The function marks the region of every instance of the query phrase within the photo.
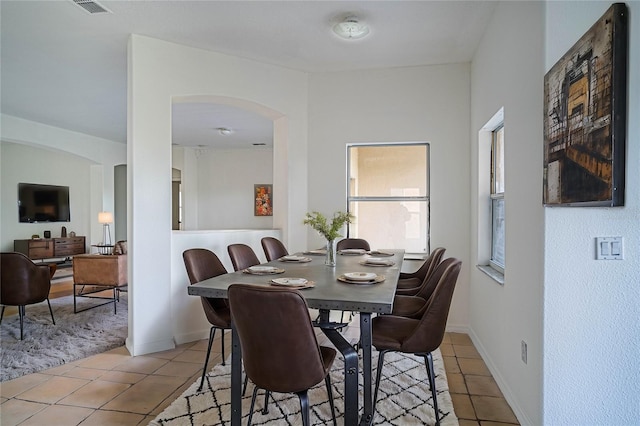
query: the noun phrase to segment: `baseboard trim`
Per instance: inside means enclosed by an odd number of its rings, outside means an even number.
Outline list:
[[[127,349],[132,356],[138,356],[158,352],[175,349],[176,345],[173,339],[146,343],[139,345],[135,345],[129,336],[126,340],[125,345]]]
[[[520,406],[512,390],[493,361],[489,356],[487,351],[474,331],[470,327],[468,334],[492,375],[503,395],[513,411],[516,417],[521,425],[530,425],[534,424]]]
[[[205,330],[196,331],[182,334],[174,336],[174,339],[177,345],[179,345],[209,338],[209,329],[203,329]],[[219,335],[217,331],[216,339]],[[231,330],[226,330],[229,331]]]

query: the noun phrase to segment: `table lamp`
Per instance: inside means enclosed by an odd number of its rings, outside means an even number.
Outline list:
[[[111,241],[109,224],[113,222],[113,216],[111,212],[100,212],[98,216],[98,222],[103,225],[103,240],[101,244],[107,246],[111,246],[112,242]]]

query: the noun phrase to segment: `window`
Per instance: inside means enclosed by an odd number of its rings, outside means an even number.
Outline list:
[[[491,251],[490,266],[504,274],[505,260],[505,219],[504,196],[504,125],[501,123],[499,127],[495,128],[492,132],[491,155],[491,221],[492,225],[491,234]]]
[[[428,177],[429,147],[427,143],[398,143],[394,144],[355,144],[347,146],[348,174],[347,203],[349,212],[356,216],[356,221],[348,226],[348,236],[352,238],[364,238],[369,242],[372,248],[403,249],[408,253],[429,253],[429,181]]]

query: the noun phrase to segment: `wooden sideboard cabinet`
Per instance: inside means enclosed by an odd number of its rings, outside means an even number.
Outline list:
[[[54,257],[66,257],[79,254],[85,254],[85,236],[80,237],[76,237],[54,238]]]
[[[79,254],[84,254],[86,250],[84,236],[69,237],[46,239],[34,239],[14,240],[14,251],[23,253],[33,260],[61,257],[67,257]]]

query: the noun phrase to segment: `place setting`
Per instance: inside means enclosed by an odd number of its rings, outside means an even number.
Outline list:
[[[275,278],[270,280],[269,283],[273,286],[292,288],[300,290],[301,289],[311,288],[315,286],[315,282],[308,280],[304,278],[291,278],[284,277],[280,278]]]
[[[368,252],[364,249],[343,249],[339,251],[339,254],[344,255],[358,256],[366,254]]]
[[[309,250],[302,253],[305,255],[310,255],[321,256],[325,256],[327,251],[325,250],[327,249],[312,249],[314,250]]]
[[[389,259],[382,258],[376,257],[371,257],[366,259],[359,262],[361,265],[368,266],[375,266],[386,267],[395,265],[395,262]]]
[[[368,254],[373,256],[380,257],[393,257],[395,253],[383,250],[373,250],[369,252],[368,253]]]
[[[293,255],[287,255],[277,259],[282,262],[303,263],[311,262],[312,260],[311,258],[303,256]]]
[[[352,272],[348,273],[345,273],[337,278],[339,281],[350,284],[364,285],[369,284],[373,284],[381,282],[385,280],[385,276],[369,272]]]
[[[283,269],[272,266],[256,265],[257,266],[252,266],[243,270],[242,272],[247,274],[260,275],[280,274],[286,271]]]

